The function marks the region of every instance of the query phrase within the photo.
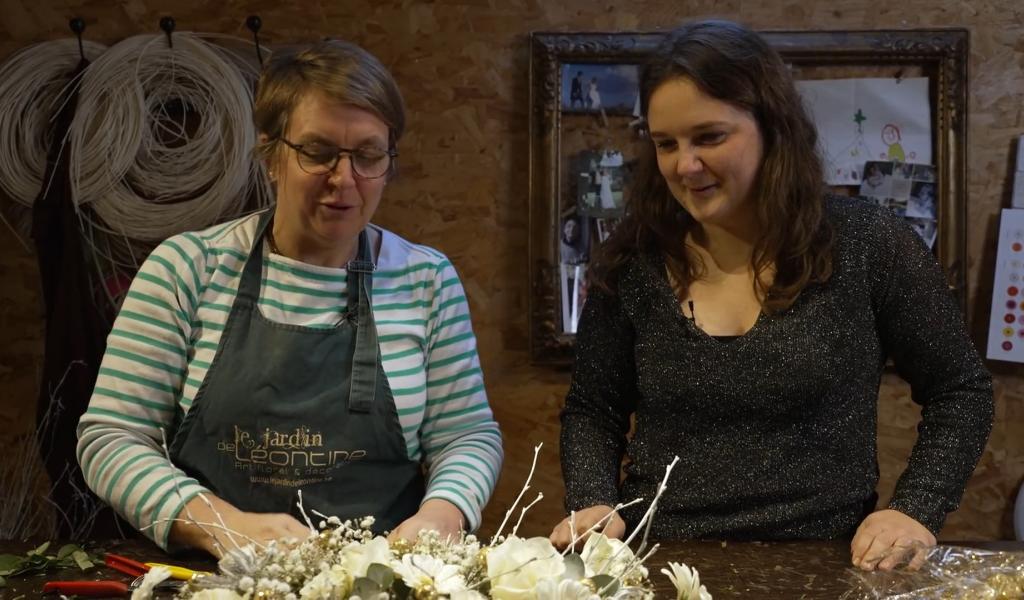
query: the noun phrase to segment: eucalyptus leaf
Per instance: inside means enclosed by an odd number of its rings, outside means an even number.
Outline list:
[[[92,568],[96,565],[92,561],[87,553],[80,549],[73,551],[71,557],[78,568],[84,571]]]
[[[564,577],[575,581],[579,581],[585,577],[585,565],[583,560],[579,554],[571,553],[564,557],[565,570]]]
[[[607,597],[612,596],[619,590],[620,584],[616,578],[606,574],[602,574],[593,576],[591,579],[595,586],[596,590],[600,593],[601,597]]]
[[[6,586],[6,582],[4,577],[0,576],[0,588],[2,588]]]
[[[57,559],[62,559],[66,558],[70,556],[76,551],[81,551],[81,549],[78,545],[74,544],[66,544],[59,549],[56,556]]]
[[[366,577],[374,581],[379,584],[382,590],[390,588],[395,579],[394,574],[391,568],[385,565],[377,563],[374,563],[368,566]]]
[[[45,542],[42,544],[33,550],[32,550],[27,553],[30,556],[37,555],[41,555],[50,547],[50,542]]]
[[[21,556],[9,554],[2,554],[0,557],[0,575],[8,575],[19,567],[25,562],[25,558]]]
[[[380,585],[375,581],[367,577],[360,577],[355,579],[351,595],[356,595],[362,598],[372,598],[383,591]]]

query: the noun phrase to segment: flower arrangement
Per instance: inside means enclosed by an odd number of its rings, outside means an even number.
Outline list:
[[[490,544],[483,543],[473,535],[463,535],[456,539],[442,539],[436,531],[422,531],[414,542],[388,540],[372,533],[373,517],[351,522],[313,512],[320,520],[316,527],[306,518],[312,534],[305,540],[275,541],[265,545],[251,544],[225,552],[217,574],[195,579],[178,593],[181,600],[253,600],[261,598],[287,600],[407,600],[637,600],[654,598],[644,561],[656,551],[657,544],[645,553],[648,526],[674,463],[667,468],[664,481],[634,536],[648,523],[637,552],[631,550],[628,542],[610,538],[597,531],[604,523],[595,524],[578,554],[572,551],[576,544],[560,552],[544,537],[524,539],[515,535],[525,513],[542,495],[523,509],[518,522],[507,537],[500,534],[529,485],[529,478]],[[677,600],[711,600],[711,596],[700,583],[697,571],[676,563],[669,563],[669,570],[662,570],[677,588]],[[155,568],[146,578],[152,585],[168,575]],[[133,600],[151,598],[151,585],[133,594]]]

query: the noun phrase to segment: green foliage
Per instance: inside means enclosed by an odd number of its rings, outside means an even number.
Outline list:
[[[6,579],[12,576],[32,575],[49,571],[76,568],[85,571],[92,569],[95,565],[93,558],[80,547],[74,544],[68,544],[61,547],[56,554],[46,554],[51,544],[47,542],[27,552],[23,555],[7,554],[0,555],[0,587],[5,587]]]

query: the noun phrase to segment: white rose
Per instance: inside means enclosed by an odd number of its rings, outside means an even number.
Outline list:
[[[584,563],[587,578],[599,574],[606,574],[616,578],[627,579],[647,576],[647,570],[641,565],[633,565],[631,569],[629,564],[635,562],[635,556],[625,543],[617,539],[609,538],[602,534],[595,533],[589,536],[581,553],[581,557]]]
[[[231,590],[225,589],[204,589],[190,596],[191,600],[242,600],[242,596]]]
[[[489,551],[487,557],[487,572],[491,582],[491,597],[496,600],[531,600],[535,598],[537,582],[546,578],[559,579],[565,570],[563,558],[555,549],[547,538],[537,537],[526,540],[516,537],[509,537],[503,543]]]
[[[367,542],[353,542],[344,547],[342,551],[346,566],[353,577],[365,577],[370,565],[375,564],[390,565],[392,556],[387,540],[382,537],[375,537]]]
[[[536,591],[537,600],[600,600],[600,596],[594,593],[586,586],[580,582],[567,579],[559,581],[552,579],[543,579],[537,582]]]
[[[676,600],[712,600],[711,594],[706,590],[705,586],[700,584],[699,575],[698,571],[690,568],[684,564],[669,562],[668,567],[672,570],[662,569],[661,572],[667,575],[677,589],[677,593]]]

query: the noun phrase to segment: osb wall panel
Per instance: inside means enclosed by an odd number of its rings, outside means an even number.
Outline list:
[[[0,58],[31,42],[65,36],[67,18],[78,14],[88,21],[87,37],[107,44],[140,32],[155,32],[160,17],[171,12],[182,29],[249,35],[241,23],[252,12],[263,16],[265,41],[277,43],[337,35],[358,42],[380,56],[394,70],[409,106],[409,135],[402,141],[402,176],[389,189],[376,221],[401,234],[445,251],[460,271],[469,296],[490,398],[506,435],[506,464],[495,498],[487,512],[485,531],[496,527],[527,473],[534,444],[545,443],[532,491],[546,494],[522,531],[545,534],[561,515],[561,485],[557,458],[558,410],[568,384],[568,373],[528,366],[527,354],[527,212],[528,32],[536,30],[588,31],[664,29],[687,17],[721,16],[766,29],[833,29],[962,26],[971,29],[969,148],[969,314],[978,347],[984,347],[998,210],[1006,204],[1012,140],[1024,131],[1024,6],[1016,0],[906,0],[897,4],[862,0],[721,0],[626,2],[511,0],[456,0],[426,3],[371,0],[283,2],[179,0],[173,3],[138,0],[0,0]],[[997,419],[992,438],[959,511],[951,516],[943,533],[945,539],[1010,537],[1012,500],[1024,474],[1024,378],[1018,366],[995,364]],[[0,395],[3,399],[0,427],[17,429],[30,421],[33,387],[41,349],[36,270],[31,255],[0,231]],[[913,442],[917,415],[905,385],[887,376],[880,398],[879,439],[883,498],[889,494]]]

